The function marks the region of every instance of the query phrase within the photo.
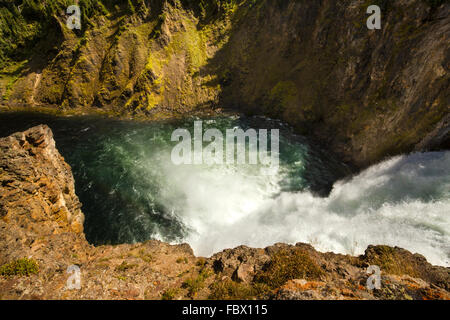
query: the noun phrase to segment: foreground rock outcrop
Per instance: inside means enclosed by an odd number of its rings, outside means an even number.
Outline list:
[[[46,126],[42,125],[0,140],[0,299],[252,299],[256,298],[267,299],[450,299],[450,268],[431,266],[423,256],[411,253],[403,249],[384,246],[370,246],[361,257],[318,252],[310,245],[300,243],[296,245],[279,244],[263,249],[256,249],[243,246],[218,253],[209,258],[195,257],[188,244],[171,245],[157,241],[149,241],[144,243],[94,247],[87,242],[83,233],[83,215],[74,188],[74,181],[70,168],[56,149],[51,130]],[[373,264],[381,268],[381,285],[380,289],[370,290],[367,286],[368,274],[366,269]],[[66,286],[71,275],[67,271],[71,265],[77,265],[80,269],[81,289],[71,289]]]
[[[448,0],[376,0],[324,1],[161,0],[84,1],[81,5],[83,16],[82,30],[71,31],[66,26],[66,0],[44,1],[29,0],[18,11],[16,1],[7,1],[0,12],[0,103],[12,107],[50,106],[57,110],[101,110],[110,114],[154,118],[172,117],[197,110],[230,107],[249,114],[267,115],[286,121],[299,132],[316,138],[347,162],[361,168],[390,156],[414,150],[436,150],[450,147],[449,121],[450,49],[448,45],[450,32],[450,4]],[[368,5],[378,4],[382,11],[381,30],[368,30],[366,25]]]

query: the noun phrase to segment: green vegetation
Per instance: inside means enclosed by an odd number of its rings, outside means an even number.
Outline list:
[[[256,1],[254,0],[249,1],[243,0],[181,0],[180,2],[185,8],[189,8],[193,10],[195,14],[201,17],[202,21],[206,21],[214,19],[214,18],[234,11],[237,6],[243,3],[248,2],[252,3]]]
[[[182,17],[183,25],[185,26],[185,30],[177,33],[173,36],[171,43],[167,46],[166,51],[168,56],[172,56],[177,54],[181,52],[185,52],[186,54],[187,61],[189,65],[189,71],[192,76],[201,67],[206,63],[207,58],[205,41],[201,33],[197,29],[197,27],[192,20],[186,17]]]
[[[195,296],[198,292],[200,290],[204,287],[204,283],[207,278],[211,275],[210,271],[206,269],[202,269],[198,275],[199,276],[193,277],[188,279],[183,282],[182,287],[183,288],[188,290],[188,295],[191,297],[195,297]]]
[[[136,11],[134,6],[131,0],[128,0],[128,9],[130,14],[134,14]]]
[[[57,19],[69,6],[78,3],[74,0],[54,0],[50,1],[30,0],[8,0],[2,2],[0,9],[0,69],[12,57],[19,53],[24,48],[33,47],[33,43],[48,35],[49,29],[57,26]],[[92,23],[90,19],[101,14],[106,16],[115,11],[120,10],[129,15],[146,11],[146,6],[144,0],[117,0],[111,1],[101,0],[79,0],[78,5],[80,6],[83,22],[83,33]],[[189,8],[205,19],[222,14],[229,11],[239,3],[245,1],[231,0],[183,0],[179,2],[184,8]],[[163,1],[159,3],[153,3],[153,5],[161,10]]]
[[[187,264],[188,263],[188,259],[185,257],[183,258],[181,257],[177,259],[176,262],[176,263],[180,264],[183,263]]]
[[[8,5],[0,7],[0,68],[5,67],[12,57],[18,48],[23,48],[28,43],[35,39],[41,28],[37,22],[33,21],[27,21],[18,14],[17,8],[9,10]]]
[[[270,292],[270,288],[266,285],[261,283],[248,284],[244,283],[240,283],[227,279],[228,280],[214,282],[211,287],[211,292],[208,299],[217,300],[251,300],[256,298],[260,299],[264,299],[268,294]]]
[[[295,85],[292,81],[280,81],[274,86],[270,92],[270,98],[269,104],[273,106],[271,112],[275,112],[278,114],[282,113],[286,109],[290,103],[293,103],[297,99],[298,93],[297,87]]]
[[[122,272],[126,272],[126,271],[135,267],[137,266],[134,264],[127,264],[127,262],[125,261],[123,262],[122,263],[122,264],[116,267],[116,271]]]
[[[9,263],[5,264],[0,267],[0,275],[5,277],[18,276],[29,276],[33,274],[37,274],[39,272],[39,268],[38,264],[35,260],[27,258],[22,258]]]
[[[53,34],[58,27],[58,19],[67,9],[71,5],[76,4],[76,0],[54,0],[50,1],[30,0],[10,0],[8,1],[3,1],[0,10],[0,68],[3,68],[8,62],[23,58],[28,52],[29,48],[33,48],[38,41],[48,36],[49,32]],[[129,13],[135,13],[135,6],[141,7],[143,5],[142,0],[117,0],[113,1],[83,0],[79,0],[78,5],[80,6],[82,17],[82,32],[84,33],[92,24],[91,19],[96,16],[109,14],[109,7],[111,11],[118,3],[122,7],[127,6]]]
[[[190,271],[191,270],[186,270],[182,272],[177,275],[178,278],[180,278],[189,273]]]
[[[141,249],[140,251],[139,249],[138,257],[144,261],[145,262],[150,263],[154,261],[154,257],[150,254],[146,253],[145,250]]]
[[[204,267],[206,263],[206,259],[204,258],[199,258],[196,263],[196,265],[203,268]]]
[[[376,254],[373,256],[371,256],[368,262],[373,265],[378,265],[382,272],[390,274],[401,275],[409,275],[413,277],[420,277],[420,270],[418,270],[417,265],[413,261],[406,259],[393,248],[388,246],[378,246],[374,249]]]
[[[161,296],[161,300],[174,300],[176,296],[179,292],[179,289],[177,288],[169,288],[163,292]]]
[[[4,99],[8,99],[11,92],[11,90],[13,86],[19,78],[23,70],[26,68],[27,60],[23,61],[19,62],[21,63],[14,63],[0,71],[0,78],[2,78],[6,80],[5,92],[4,93],[2,98]]]
[[[303,279],[318,280],[324,275],[324,271],[312,259],[307,253],[299,249],[292,250],[281,250],[273,255],[270,262],[260,271],[255,276],[252,283],[237,282],[230,279],[214,282],[210,287],[210,299],[224,300],[238,300],[261,299],[267,299],[272,295],[272,291],[284,285],[287,281],[295,279]]]
[[[293,251],[281,250],[275,254],[274,254],[270,262],[263,271],[259,272],[255,277],[255,283],[262,283],[273,289],[278,288],[286,283],[287,281],[295,279],[310,279],[315,280],[320,278],[324,273],[322,269],[314,262],[306,252],[297,249]]]

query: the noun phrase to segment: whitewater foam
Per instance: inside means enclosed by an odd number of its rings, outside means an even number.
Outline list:
[[[348,168],[334,160],[327,152],[310,144],[305,137],[296,136],[287,125],[262,118],[248,119],[221,117],[204,121],[204,128],[218,128],[223,132],[230,128],[280,128],[280,164],[272,175],[261,174],[267,167],[255,165],[189,165],[175,166],[171,161],[171,135],[176,128],[189,128],[194,124],[189,118],[179,124],[122,122],[83,118],[48,121],[54,131],[58,147],[73,169],[77,189],[86,219],[85,232],[89,242],[96,245],[143,242],[152,238],[174,243],[189,242],[197,255],[208,256],[223,249],[243,245],[263,247],[279,242],[289,243],[304,242],[312,244],[317,250],[358,255],[370,245],[383,244],[400,247],[422,254],[433,264],[449,266],[450,246],[450,152],[419,153],[392,158],[371,167],[351,178],[337,181],[340,177],[349,176]]]
[[[317,250],[356,255],[364,252],[368,245],[383,245],[398,246],[423,255],[433,264],[449,266],[450,254],[450,152],[434,152],[430,153],[418,153],[407,156],[398,156],[371,167],[351,179],[336,182],[329,196],[324,198],[313,195],[311,191],[293,192],[280,192],[279,182],[284,178],[282,173],[271,177],[255,175],[245,167],[190,167],[166,168],[166,177],[175,182],[165,200],[176,208],[177,216],[192,230],[185,240],[192,246],[196,254],[208,256],[223,249],[243,245],[263,247],[279,242],[290,243],[304,242],[312,244]]]

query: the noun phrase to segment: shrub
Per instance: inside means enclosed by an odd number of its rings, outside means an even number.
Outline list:
[[[372,253],[367,259],[366,262],[370,264],[379,266],[382,271],[389,274],[400,275],[409,275],[413,277],[420,277],[421,275],[420,268],[414,259],[403,255],[394,248],[387,246],[380,245],[373,248]]]
[[[204,269],[203,268],[197,277],[190,278],[184,281],[182,285],[182,288],[184,288],[188,290],[188,294],[190,297],[194,297],[197,293],[198,291],[204,287],[204,281],[210,276],[210,272],[208,270]]]
[[[170,288],[163,292],[163,294],[161,296],[161,300],[173,300],[175,298],[179,291],[179,289],[175,288]]]
[[[177,259],[176,262],[177,263],[179,263],[177,264],[183,263],[187,264],[188,263],[188,259],[186,257],[182,258],[184,257],[181,257]]]
[[[206,259],[202,258],[199,258],[196,263],[196,265],[203,268],[204,267],[206,263]]]
[[[278,288],[283,285],[288,281],[294,279],[318,279],[323,274],[323,270],[314,262],[306,252],[297,249],[293,251],[285,250],[281,250],[274,254],[271,260],[267,266],[255,276],[255,282],[265,284],[273,289]]]
[[[257,298],[263,299],[267,296],[271,289],[267,285],[260,283],[250,284],[240,283],[228,279],[224,281],[219,281],[212,284],[209,299],[218,300],[249,300]]]
[[[6,264],[0,267],[0,275],[7,277],[14,276],[29,276],[33,274],[37,274],[39,272],[39,268],[38,264],[35,260],[26,258],[22,258]]]
[[[136,267],[136,265],[134,264],[127,264],[127,262],[125,261],[123,262],[122,263],[122,264],[116,267],[116,271],[123,272],[124,272],[132,268]]]

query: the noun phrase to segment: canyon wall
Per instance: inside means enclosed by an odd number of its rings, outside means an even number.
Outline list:
[[[197,1],[179,0],[79,1],[82,11],[82,30],[69,30],[66,25],[67,15],[64,10],[71,1],[57,0],[52,4],[30,1],[18,11],[19,1],[9,0],[1,10],[1,42],[0,103],[6,106],[51,106],[58,110],[101,110],[110,114],[160,119],[213,108],[230,108],[249,114],[265,115],[287,121],[300,133],[316,138],[346,161],[361,168],[391,155],[417,150],[448,149],[449,142],[450,1],[410,0],[387,1],[383,0],[308,1],[256,0],[217,0]],[[381,30],[368,30],[366,8],[372,4],[379,5],[382,10]]]

